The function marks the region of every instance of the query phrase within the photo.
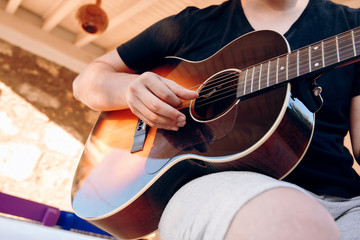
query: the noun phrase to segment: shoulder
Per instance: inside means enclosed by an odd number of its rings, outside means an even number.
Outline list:
[[[313,3],[313,10],[317,12],[317,14],[321,13],[322,17],[327,19],[329,23],[336,22],[337,22],[346,26],[345,27],[353,28],[359,26],[360,24],[360,9],[351,8],[347,6],[335,3],[329,0],[311,0]]]
[[[310,0],[310,3],[301,17],[286,35],[288,39],[292,44],[292,48],[296,49],[307,45],[350,30],[360,26],[360,10],[347,7],[343,5],[337,4],[329,0]]]
[[[118,53],[125,63],[129,68],[138,71],[142,71],[145,69],[150,69],[155,65],[162,61],[165,56],[179,56],[180,53],[185,51],[184,48],[188,49],[188,47],[194,40],[194,36],[201,36],[204,31],[208,31],[207,27],[211,25],[210,21],[204,21],[204,19],[216,19],[212,16],[217,15],[225,16],[228,14],[222,14],[228,6],[239,0],[230,0],[218,5],[214,5],[201,9],[194,7],[188,7],[182,11],[174,15],[165,18],[152,25],[129,41],[120,45],[117,49]]]
[[[166,19],[178,20],[182,20],[186,19],[191,26],[196,26],[196,22],[201,22],[205,20],[214,19],[219,19],[219,16],[222,16],[224,13],[229,11],[237,6],[237,2],[239,2],[239,0],[228,0],[219,5],[213,5],[203,8],[199,8],[191,6],[190,6],[186,8],[182,11],[175,15],[171,16]]]

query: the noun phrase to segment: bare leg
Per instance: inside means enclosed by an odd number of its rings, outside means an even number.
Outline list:
[[[298,239],[308,239],[325,240],[340,239],[339,233],[335,222],[329,213],[317,202],[309,196],[295,189],[281,187],[272,189],[261,194],[251,200],[241,208],[235,216],[229,228],[225,240],[236,239],[253,239],[260,240],[264,239],[269,240],[274,239],[278,240],[287,239],[297,240]]]

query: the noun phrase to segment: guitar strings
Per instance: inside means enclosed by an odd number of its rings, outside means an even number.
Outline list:
[[[294,52],[284,54],[264,62],[262,63],[277,61],[277,59],[292,54],[294,54],[299,51],[300,52],[306,50],[307,53],[308,51],[309,46],[306,46],[306,47],[293,51]],[[272,76],[276,76],[276,68],[271,68],[270,71],[269,75]],[[333,55],[329,55],[325,56],[325,60],[333,58],[335,56],[337,59],[337,55],[336,53]],[[256,65],[254,65],[244,69],[243,71],[250,69],[257,66],[260,66],[260,64]],[[207,85],[206,86],[206,87],[210,88],[214,87],[212,86],[217,84],[215,83],[211,83]],[[339,44],[342,44],[340,43],[345,42],[341,40],[345,38],[348,39],[348,36],[346,36],[342,38],[339,38]],[[333,47],[329,46],[324,46],[324,50],[329,49],[334,49]],[[308,61],[303,61],[303,60],[299,62],[299,66],[300,66],[305,63],[308,63]],[[196,85],[198,86],[194,86],[190,89],[197,89],[197,88],[202,85]],[[342,46],[343,48],[346,47],[353,46],[353,44],[348,45]],[[348,55],[351,57],[353,56],[353,51],[351,49],[351,54]],[[291,68],[288,73],[289,76],[292,72],[293,73]],[[257,69],[254,73],[257,75],[259,72]],[[256,83],[260,80],[256,79],[255,82]],[[314,46],[317,44],[312,44],[314,45],[310,45],[310,46]],[[357,44],[358,44],[358,42],[354,43]],[[232,72],[229,76],[231,76]],[[217,80],[216,78],[213,79]]]
[[[204,99],[198,99],[196,106],[199,107],[219,101],[237,94],[238,78],[240,74],[240,69],[239,72],[237,71],[229,73],[223,73],[218,77],[211,79],[208,84],[205,84],[201,91],[207,91],[211,90],[215,87],[227,84],[227,87],[218,90],[214,97],[210,96],[209,98]],[[323,43],[323,49],[322,53],[327,50],[331,50],[330,53],[324,56],[325,63],[330,60],[334,59],[338,60],[338,52],[336,47],[334,51],[335,38],[333,37],[329,39],[334,42],[333,46],[328,46],[328,40],[324,40],[288,53],[283,54],[271,59],[255,65],[250,66],[242,70],[241,72],[248,71],[254,76],[259,76],[259,78],[253,79],[251,81],[251,86],[250,93],[256,92],[256,91],[261,90],[260,85],[261,87],[261,70],[259,70],[261,64],[268,64],[269,62],[276,61],[279,59],[290,56],[292,54],[297,54],[297,52],[305,51],[305,56],[308,55],[309,48]],[[338,35],[337,43],[340,49],[347,48],[350,50],[348,55],[345,50],[342,52],[341,57],[347,59],[353,57],[354,53],[353,49],[355,49],[356,45],[360,44],[360,40],[353,42],[352,36],[350,36],[350,41],[349,38],[348,33],[343,33]],[[272,79],[276,76],[277,68],[273,68],[268,70],[267,75],[271,76]],[[309,67],[309,59],[305,60],[300,60],[298,64],[300,67],[306,63]],[[360,38],[360,34],[354,32],[354,39]],[[294,75],[292,68],[291,70],[287,69],[288,71],[287,75]],[[276,84],[276,80],[275,82],[272,80],[267,86],[272,86]],[[196,86],[191,87],[190,89],[198,89],[203,83]],[[257,90],[253,91],[254,86],[258,85],[259,87],[254,89]],[[344,43],[350,43],[350,44],[341,45]],[[229,83],[234,83],[233,85],[229,85]],[[185,107],[188,104],[184,104]],[[353,48],[348,48],[351,46]]]
[[[206,87],[210,90],[214,85],[221,85],[225,84],[222,82],[227,81],[227,83],[232,82],[236,83],[232,85],[229,85],[226,87],[219,90],[217,95],[215,96],[216,100],[222,100],[222,99],[230,97],[234,92],[237,93],[235,88],[238,84],[238,78],[234,78],[234,76],[236,77],[240,74],[237,72],[233,73],[231,73],[227,75],[231,77],[223,78],[225,77],[221,76],[222,80],[214,78],[211,81],[215,82],[207,84],[211,87]],[[257,91],[262,89],[261,88],[261,80],[260,75],[259,76],[259,78],[254,81],[251,81],[252,86],[249,92],[249,93],[253,93]],[[215,101],[210,101],[210,97],[206,99],[202,100],[203,99],[197,100],[198,107],[202,106],[204,106],[200,104],[203,102],[206,104],[209,104],[214,102]],[[260,71],[254,71],[254,75],[261,74],[260,73]],[[271,81],[271,84],[268,85],[272,86],[276,84],[277,83]],[[220,98],[218,97],[222,95],[227,95]],[[275,71],[273,70],[269,72],[271,76],[271,73]],[[220,84],[219,83],[217,80],[220,80]],[[258,85],[258,87],[253,87],[257,85]],[[207,88],[205,87],[202,89],[206,89]],[[228,93],[233,93],[229,95]],[[231,81],[227,80],[231,79]],[[219,93],[222,92],[221,94]]]
[[[240,72],[232,72],[227,74],[223,74],[219,77],[216,77],[212,79],[210,79],[209,83],[204,86],[205,87],[199,90],[203,91],[207,91],[211,90],[215,87],[222,86],[220,85],[228,84],[227,87],[223,88],[222,87],[222,91],[229,89],[230,89],[231,92],[236,87],[238,87],[239,81],[238,77],[240,76]],[[248,92],[251,93],[255,91],[260,90],[262,89],[261,85],[262,87],[261,81],[263,78],[261,74],[261,70],[259,70],[255,69],[252,73],[253,76],[256,76],[255,81],[253,77],[252,77],[251,81],[251,86],[250,84],[240,83],[244,86],[244,91],[245,93],[248,87],[250,85],[250,89],[248,89]],[[275,85],[277,82],[273,79],[276,77],[276,70],[272,69],[270,69],[267,74],[267,78],[270,78],[268,83],[267,81],[266,83],[266,87]],[[290,71],[286,74],[290,74],[294,71]],[[231,82],[235,83],[231,86],[230,84]],[[284,82],[285,81],[281,81],[277,83],[280,83]],[[233,78],[236,77],[238,78]]]
[[[294,54],[297,52],[303,52],[307,53],[309,49],[309,47],[319,45],[323,42],[319,41],[318,43],[315,43],[293,51],[289,53],[285,53],[283,54],[263,62],[261,63],[271,62],[269,61],[274,61],[278,58],[282,58],[288,55]],[[349,36],[345,35],[350,33],[349,32],[344,32],[346,33],[339,34],[338,37],[338,41],[339,45],[344,42],[343,39],[348,40]],[[329,40],[334,40],[334,37],[331,38],[323,40],[324,44],[324,50],[328,50],[328,49],[332,50],[336,49],[332,46],[327,46],[326,43]],[[327,59],[332,57],[337,56],[336,52],[334,55],[329,55],[325,56]],[[354,33],[354,37],[356,38],[360,38],[360,32],[359,33],[359,35],[356,35],[358,32]],[[253,65],[251,66],[246,68],[242,71],[249,69],[250,69],[258,65]],[[298,65],[302,65],[302,63],[306,63],[309,61],[300,61]],[[342,47],[342,48],[346,47],[353,46],[352,42],[349,46],[349,44]],[[201,85],[197,85],[191,88],[197,88]],[[272,69],[270,73],[275,72],[275,69]],[[352,56],[353,52],[354,51],[350,50],[351,52],[350,56]],[[355,45],[360,43],[356,41],[355,41]],[[260,65],[260,63],[257,64]]]

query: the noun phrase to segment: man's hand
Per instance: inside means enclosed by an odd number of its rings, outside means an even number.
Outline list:
[[[130,83],[126,92],[126,101],[132,112],[149,125],[154,127],[177,131],[179,128],[184,126],[186,122],[186,116],[176,109],[182,106],[182,100],[191,100],[198,97],[198,93],[194,91],[189,90],[170,80],[151,72],[146,72]]]

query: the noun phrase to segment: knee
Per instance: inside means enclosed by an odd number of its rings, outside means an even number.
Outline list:
[[[323,240],[340,239],[336,224],[331,216],[317,201],[301,191],[289,188],[277,188],[265,192],[252,199],[239,210],[235,216],[229,228],[225,239],[281,239],[311,239]]]

